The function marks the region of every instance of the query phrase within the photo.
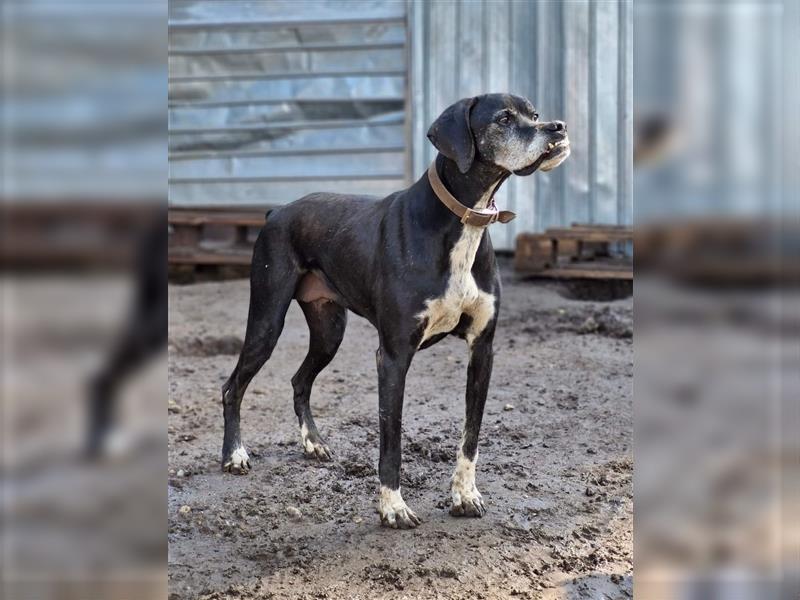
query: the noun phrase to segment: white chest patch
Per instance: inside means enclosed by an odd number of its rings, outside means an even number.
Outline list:
[[[493,295],[479,289],[471,272],[475,258],[483,233],[483,228],[465,225],[459,238],[450,253],[450,274],[447,287],[443,296],[426,300],[426,308],[416,316],[426,323],[420,345],[428,339],[438,334],[450,332],[455,328],[463,314],[469,315],[472,320],[466,335],[467,343],[471,346],[474,340],[483,330],[494,315],[495,299]],[[478,204],[485,204],[486,200]]]

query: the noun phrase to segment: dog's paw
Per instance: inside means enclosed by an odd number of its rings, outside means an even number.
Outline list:
[[[305,457],[311,459],[315,459],[321,461],[333,461],[333,454],[329,447],[321,441],[315,429],[312,433],[304,423],[301,427],[301,441]]]
[[[467,491],[458,491],[454,489],[452,492],[452,505],[450,509],[450,515],[458,517],[483,517],[487,511],[481,495],[475,487]]]
[[[234,450],[229,457],[223,459],[223,471],[235,474],[243,475],[248,473],[251,467],[250,459],[244,447],[240,446]]]
[[[379,512],[382,526],[397,529],[412,529],[417,527],[422,521],[406,504],[403,500],[399,489],[393,490],[381,485],[379,504]]]
[[[124,459],[135,451],[137,442],[130,433],[121,430],[113,429],[105,431],[101,434],[93,435],[89,441],[86,448],[85,453],[86,458],[90,460],[109,460],[114,461]]]
[[[333,454],[329,447],[323,443],[319,442],[315,443],[308,440],[304,442],[304,456],[309,459],[314,459],[322,461],[333,461]]]

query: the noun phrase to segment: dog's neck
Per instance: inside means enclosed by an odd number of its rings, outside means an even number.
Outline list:
[[[490,200],[492,191],[500,186],[509,173],[495,166],[475,161],[467,173],[461,173],[453,161],[439,154],[436,159],[437,171],[445,187],[459,202],[470,208],[475,208],[482,199],[486,202]],[[411,222],[429,232],[435,231],[444,233],[447,238],[457,239],[464,226],[456,215],[438,199],[430,183],[427,171],[411,187],[404,203],[411,216]]]
[[[485,208],[491,198],[491,194],[496,191],[509,175],[507,171],[495,165],[475,160],[466,173],[461,173],[455,162],[447,158],[440,153],[436,159],[436,165],[440,178],[447,189],[460,203],[469,208]]]

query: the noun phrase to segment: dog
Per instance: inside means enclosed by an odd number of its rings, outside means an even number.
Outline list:
[[[380,461],[379,515],[383,526],[406,529],[417,527],[421,521],[402,499],[400,485],[402,412],[406,374],[415,353],[452,334],[466,340],[470,353],[466,399],[466,417],[451,486],[452,516],[482,517],[487,509],[475,483],[478,438],[493,365],[493,343],[502,289],[487,224],[513,218],[513,213],[496,211],[493,196],[500,184],[512,174],[524,176],[558,167],[571,152],[565,123],[561,121],[541,121],[533,105],[526,98],[504,94],[489,94],[463,99],[448,107],[431,125],[427,137],[439,152],[429,172],[408,188],[383,198],[327,193],[314,193],[270,212],[256,242],[252,259],[250,304],[245,338],[238,362],[222,390],[224,420],[223,471],[246,474],[252,465],[240,438],[240,406],[247,385],[271,355],[282,330],[287,309],[293,299],[299,302],[310,330],[309,352],[291,381],[305,456],[330,461],[332,454],[315,425],[309,401],[314,380],[335,356],[344,334],[348,310],[367,319],[379,332],[379,347],[376,354],[379,387]]]
[[[115,341],[110,354],[100,370],[88,382],[87,407],[88,426],[85,438],[85,457],[91,460],[98,459],[108,455],[111,448],[120,389],[130,378],[168,345],[168,310],[167,269],[168,231],[165,211],[157,208],[142,226],[136,241],[136,260],[134,264],[132,310],[125,320],[124,326]]]

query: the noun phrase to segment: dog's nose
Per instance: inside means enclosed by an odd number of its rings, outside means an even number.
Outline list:
[[[549,122],[545,128],[547,131],[558,132],[566,132],[567,128],[565,122],[556,120],[556,121]]]

